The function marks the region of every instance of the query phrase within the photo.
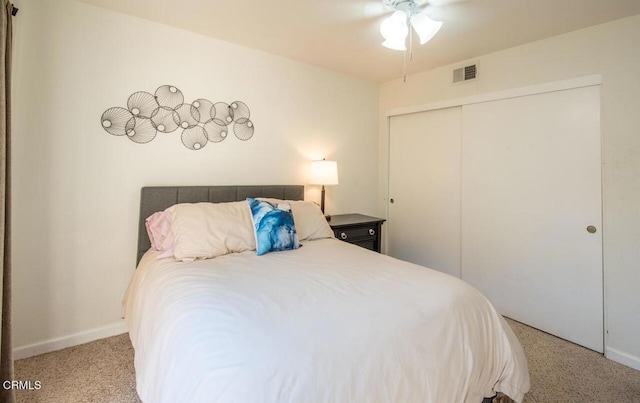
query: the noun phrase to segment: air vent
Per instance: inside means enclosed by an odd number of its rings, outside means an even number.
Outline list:
[[[458,83],[476,79],[477,77],[477,64],[470,65],[454,69],[453,72],[453,83]]]

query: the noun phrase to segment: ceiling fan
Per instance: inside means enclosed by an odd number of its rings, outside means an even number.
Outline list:
[[[409,25],[413,28],[418,35],[421,45],[430,40],[438,32],[442,25],[442,22],[431,19],[421,7],[426,4],[426,0],[382,0],[383,4],[394,11],[392,15],[384,20],[380,26],[380,32],[384,39],[383,46],[391,49],[403,51],[407,51],[406,41],[409,36]]]
[[[413,35],[410,35],[409,24],[418,35],[421,44],[424,44],[432,38],[441,28],[442,22],[431,19],[421,7],[428,2],[425,0],[382,0],[383,4],[391,10],[395,10],[391,16],[386,18],[380,25],[380,32],[384,39],[382,46],[396,50],[404,51],[403,64],[403,81],[406,82],[407,52],[410,60],[412,60]],[[407,36],[409,39],[409,51],[407,51]]]

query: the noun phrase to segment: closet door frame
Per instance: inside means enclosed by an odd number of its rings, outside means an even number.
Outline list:
[[[387,144],[389,152],[387,156],[387,174],[390,174],[389,168],[391,140],[391,118],[395,116],[454,107],[460,107],[473,104],[546,93],[602,85],[602,75],[597,74],[525,87],[475,95],[467,97],[420,105],[411,106],[389,110],[386,114]],[[603,300],[603,328],[604,350],[606,355],[607,337],[607,315],[606,298],[607,278],[603,260],[602,264]],[[394,196],[390,192],[389,176],[387,176],[386,200],[386,216],[389,217],[389,199]],[[602,220],[602,228],[597,229],[602,232],[602,256],[606,253],[604,249],[604,235],[606,230],[604,220]],[[605,208],[601,191],[601,215]],[[386,245],[388,241],[388,231],[384,235]],[[604,177],[601,171],[601,179]]]

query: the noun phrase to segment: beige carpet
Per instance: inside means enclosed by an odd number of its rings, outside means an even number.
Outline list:
[[[508,321],[522,343],[528,359],[532,385],[531,391],[525,396],[525,402],[548,403],[582,403],[593,402],[640,403],[640,372],[608,360],[594,352],[513,321]],[[119,402],[139,402],[135,389],[135,378],[133,364],[133,351],[127,333],[75,347],[22,360],[16,362],[16,379],[38,381],[43,385],[39,391],[17,391],[18,402],[46,402],[65,403],[88,402],[94,403]]]
[[[133,362],[134,352],[127,333],[54,352],[21,360],[15,361],[15,375],[18,380],[40,381],[42,386],[39,391],[16,391],[17,402],[85,403],[140,402],[135,389],[135,378]]]

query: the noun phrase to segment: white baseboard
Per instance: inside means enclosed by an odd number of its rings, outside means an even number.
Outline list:
[[[617,362],[637,370],[640,370],[640,358],[617,350],[613,348],[607,347],[605,351],[605,356],[609,359]]]
[[[96,340],[126,333],[127,329],[123,319],[113,324],[54,339],[49,340],[20,347],[14,348],[13,352],[15,360],[26,358],[66,348],[82,344]]]

